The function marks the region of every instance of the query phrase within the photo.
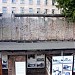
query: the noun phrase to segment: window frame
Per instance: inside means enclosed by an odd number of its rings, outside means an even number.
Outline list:
[[[55,3],[55,0],[52,0],[52,4],[54,7]]]
[[[16,3],[16,0],[12,0],[12,3]]]
[[[45,5],[48,5],[48,0],[45,0]]]
[[[2,0],[2,3],[7,3],[7,0]]]
[[[37,8],[37,13],[40,13],[40,8]]]
[[[33,13],[33,8],[29,8],[29,13]]]
[[[37,5],[40,5],[40,0],[37,0]]]
[[[24,7],[20,7],[20,12],[22,15],[25,11],[24,12],[25,8]]]
[[[33,0],[29,0],[29,5],[32,5],[33,4]]]
[[[2,7],[2,13],[7,13],[7,7]]]
[[[20,4],[24,4],[25,2],[25,0],[20,0]]]
[[[12,7],[12,13],[15,13],[16,11],[16,7]]]
[[[44,13],[47,14],[48,13],[48,9],[44,9]]]
[[[55,14],[55,9],[52,9],[52,14]]]

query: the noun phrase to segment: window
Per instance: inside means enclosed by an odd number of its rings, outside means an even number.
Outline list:
[[[54,14],[55,9],[52,9],[52,14]]]
[[[20,7],[20,12],[23,13],[24,13],[24,7]]]
[[[33,8],[29,8],[29,13],[33,13]]]
[[[16,7],[12,7],[12,13],[15,13],[16,9]]]
[[[7,7],[3,7],[2,10],[3,13],[7,13]]]
[[[37,8],[37,13],[40,13],[40,8]]]
[[[47,14],[48,10],[49,9],[45,9],[44,14]]]
[[[45,5],[49,4],[48,3],[48,0],[45,0]]]
[[[29,3],[30,5],[33,4],[33,0],[29,0]]]
[[[24,0],[20,0],[20,3],[24,4],[26,2]]]
[[[8,1],[6,0],[2,0],[3,3],[6,3]]]
[[[37,5],[40,5],[40,0],[37,0]]]
[[[55,0],[52,0],[52,5],[56,4],[55,3]]]
[[[16,3],[16,0],[12,0],[12,3]]]

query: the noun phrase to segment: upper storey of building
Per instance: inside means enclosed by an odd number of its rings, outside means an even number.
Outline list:
[[[47,14],[59,14],[60,13],[60,9],[59,11],[57,7],[56,9],[55,2],[55,0],[0,0],[0,13],[13,13],[11,12],[17,13],[21,13],[26,14],[31,13],[35,14],[33,13]]]

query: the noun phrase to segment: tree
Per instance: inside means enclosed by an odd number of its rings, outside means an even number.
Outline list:
[[[56,7],[60,8],[62,10],[62,14],[65,15],[66,19],[69,21],[75,22],[75,0],[56,0],[57,2],[57,3]]]

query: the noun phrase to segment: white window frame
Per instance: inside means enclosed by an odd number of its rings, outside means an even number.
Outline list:
[[[32,5],[33,4],[33,0],[29,0],[29,5]]]
[[[40,8],[37,8],[37,13],[40,13]]]
[[[12,3],[16,3],[16,0],[12,0]]]
[[[2,7],[2,11],[3,13],[7,13],[7,7]]]
[[[2,0],[2,3],[6,3],[8,1],[6,0]]]
[[[23,4],[25,3],[25,0],[20,0],[20,3]]]
[[[48,5],[48,0],[45,0],[45,5]]]
[[[12,13],[15,13],[16,11],[16,7],[12,7]]]
[[[33,13],[33,8],[29,8],[29,13]]]
[[[40,5],[40,0],[37,0],[37,5]]]
[[[23,8],[25,7],[20,7],[20,13],[22,13],[23,14],[25,9]]]

